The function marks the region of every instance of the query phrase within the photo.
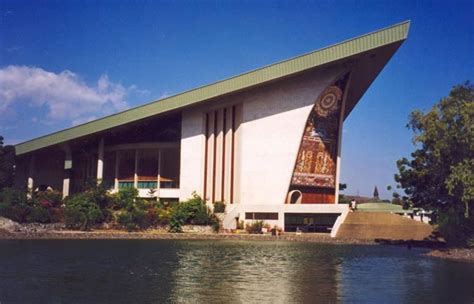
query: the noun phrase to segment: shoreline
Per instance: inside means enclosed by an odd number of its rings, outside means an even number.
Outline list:
[[[426,256],[435,258],[446,259],[455,261],[464,262],[474,263],[474,248],[447,248],[445,249],[438,249],[432,250],[424,254]]]
[[[120,230],[103,230],[99,229],[88,231],[64,230],[57,230],[30,232],[13,232],[0,229],[0,240],[197,240],[208,240],[217,241],[224,240],[247,241],[258,241],[273,242],[278,241],[297,242],[342,245],[380,245],[401,246],[409,248],[424,248],[429,251],[422,254],[427,257],[445,259],[462,262],[474,263],[474,248],[445,248],[442,243],[428,242],[404,241],[397,241],[369,239],[332,238],[328,235],[324,234],[307,234],[297,235],[289,232],[279,236],[273,236],[266,234],[247,234],[225,233],[204,233],[196,232],[170,233],[157,230],[128,232]]]
[[[378,243],[374,240],[350,239],[340,239],[332,238],[328,235],[318,234],[299,235],[293,234],[286,234],[278,236],[273,236],[266,234],[247,234],[225,233],[201,233],[195,232],[173,233],[149,231],[145,232],[129,232],[117,230],[102,230],[82,231],[64,230],[62,231],[32,232],[33,233],[17,232],[8,232],[0,233],[0,240],[46,240],[51,239],[71,240],[78,239],[85,240],[89,239],[102,240],[114,239],[131,240],[138,240],[142,239],[147,240],[241,240],[270,241],[282,241],[305,242],[319,243],[376,245]]]

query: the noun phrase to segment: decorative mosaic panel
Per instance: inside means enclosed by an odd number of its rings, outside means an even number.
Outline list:
[[[291,182],[291,186],[298,186],[330,188],[335,188],[336,168],[339,118],[342,99],[342,90],[338,86],[334,85],[325,89],[316,102],[311,112],[307,121],[299,151],[296,164]]]

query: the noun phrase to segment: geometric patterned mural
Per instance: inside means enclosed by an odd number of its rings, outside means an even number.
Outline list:
[[[318,98],[310,114],[306,123],[297,158],[290,185],[290,191],[297,190],[302,194],[303,203],[334,203],[334,196],[336,177],[336,167],[339,124],[342,102],[343,92],[347,76],[343,79],[326,88]]]
[[[323,93],[316,103],[310,115],[306,125],[295,168],[292,180],[292,185],[314,186],[319,187],[334,188],[335,184],[338,120],[338,116],[340,108],[340,103],[342,99],[342,92],[337,86],[329,86]]]

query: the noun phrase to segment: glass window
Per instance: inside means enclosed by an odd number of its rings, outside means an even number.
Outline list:
[[[260,212],[255,213],[251,213],[247,212],[245,215],[245,219],[248,220],[278,220],[278,213],[258,213]]]

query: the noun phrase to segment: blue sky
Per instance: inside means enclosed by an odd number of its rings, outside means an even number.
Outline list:
[[[409,19],[412,23],[408,39],[395,55],[360,101],[344,124],[342,181],[348,184],[347,194],[371,195],[376,184],[384,197],[391,196],[384,188],[393,183],[393,175],[396,171],[395,160],[412,152],[411,133],[405,127],[409,113],[415,109],[427,109],[448,93],[451,87],[468,79],[474,82],[474,1],[200,1],[146,2],[140,1],[75,1],[0,1],[0,133],[10,145],[128,108],[228,77],[335,43]]]

